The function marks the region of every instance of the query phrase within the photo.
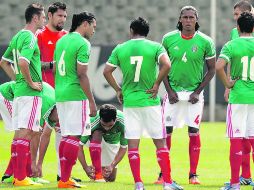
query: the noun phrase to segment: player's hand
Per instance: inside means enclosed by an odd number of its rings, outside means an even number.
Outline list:
[[[168,92],[168,97],[170,105],[171,104],[177,103],[179,101],[178,96],[176,92],[172,91],[173,92]]]
[[[226,88],[224,94],[224,99],[227,103],[228,102],[229,94],[230,93],[230,89]]]
[[[40,82],[32,82],[30,85],[31,88],[38,91],[42,91],[42,83]]]
[[[152,95],[148,98],[152,98],[155,99],[157,96],[159,88],[159,85],[155,83],[152,88],[146,91],[146,93],[147,93]]]
[[[37,164],[37,175],[38,177],[42,177],[43,176],[42,171],[42,165],[41,164]]]
[[[194,92],[191,94],[190,95],[188,102],[192,103],[193,104],[197,103],[199,100],[199,94],[195,92]]]
[[[123,95],[121,90],[120,90],[116,92],[117,98],[120,104],[124,103],[123,102]]]
[[[103,171],[102,174],[104,178],[108,178],[111,174],[113,170],[113,168],[110,164],[110,166],[106,166]]]
[[[230,89],[233,88],[234,85],[239,78],[236,79],[232,80],[231,80],[227,82],[226,87],[226,88]]]
[[[89,116],[91,117],[95,117],[97,113],[97,109],[96,105],[94,101],[90,102],[89,103],[90,112]]]
[[[95,167],[93,166],[88,166],[85,168],[84,169],[87,175],[90,179],[94,179],[95,177]]]

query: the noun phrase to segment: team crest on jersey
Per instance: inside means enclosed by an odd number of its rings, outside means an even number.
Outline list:
[[[197,52],[198,48],[197,45],[193,45],[195,46],[192,46],[192,52]]]

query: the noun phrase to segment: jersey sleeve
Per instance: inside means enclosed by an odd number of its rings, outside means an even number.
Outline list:
[[[166,51],[169,56],[169,54],[167,44],[167,38],[164,36],[161,43],[162,43],[162,45]]]
[[[224,45],[220,53],[219,58],[225,59],[224,60],[228,63],[232,62],[231,61],[231,53],[229,43],[228,43]]]
[[[84,65],[88,65],[90,55],[91,47],[90,43],[88,42],[86,43],[84,43],[79,49],[77,55],[77,60],[78,64]]]
[[[208,59],[214,58],[216,56],[216,52],[215,45],[213,41],[214,40],[208,40],[206,48],[205,57],[206,61]]]
[[[7,49],[4,54],[3,53],[2,59],[11,63],[14,63],[13,54],[12,52],[11,41]]]
[[[23,35],[27,35],[24,39],[22,46],[22,49],[20,51],[19,59],[25,59],[29,64],[34,54],[37,43],[37,39],[32,34],[28,33]]]
[[[119,66],[120,62],[119,64],[118,54],[117,56],[118,48],[120,46],[116,46],[113,50],[107,62],[107,64],[113,67],[115,67]]]
[[[160,44],[157,51],[156,55],[156,59],[158,64],[160,63],[159,60],[162,55],[167,55],[167,53],[164,47]]]

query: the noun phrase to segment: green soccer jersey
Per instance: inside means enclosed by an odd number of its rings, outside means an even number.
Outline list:
[[[232,40],[238,38],[239,38],[239,33],[237,29],[238,28],[233,28],[231,31],[230,36],[231,41]],[[252,36],[254,36],[254,33],[252,33]]]
[[[56,96],[56,102],[74,101],[78,101],[87,99],[85,94],[81,87],[77,72],[77,64],[88,65],[90,53],[91,46],[89,41],[76,32],[72,32],[64,36],[57,42],[55,51],[54,55],[54,59],[56,62],[55,90]]]
[[[254,63],[253,65],[254,59],[254,37],[241,37],[228,42],[224,45],[222,49],[219,57],[225,59],[230,65],[230,75],[232,79],[238,79],[233,87],[230,91],[229,99],[229,103],[236,104],[254,104]]]
[[[193,91],[199,86],[203,79],[203,71],[205,59],[210,59],[214,57],[216,53],[214,44],[211,38],[202,33],[198,31],[195,34],[192,39],[186,39],[182,38],[180,30],[176,30],[166,34],[163,38],[162,43],[166,50],[170,58],[171,62],[171,69],[169,75],[169,80],[171,88],[176,92],[181,91]]]
[[[42,100],[41,117],[40,122],[40,126],[43,127],[45,121],[52,127],[56,124],[54,123],[49,120],[49,116],[56,103],[55,100],[55,91],[48,83],[44,82],[43,83]]]
[[[152,88],[157,78],[158,70],[158,60],[160,56],[166,52],[164,48],[158,43],[143,38],[139,38],[130,40],[122,44],[117,45],[114,49],[107,63],[109,65],[115,67],[119,66],[123,74],[123,82],[122,86],[123,98],[123,107],[140,107],[160,105],[160,99],[158,95],[155,99],[150,98],[151,94],[147,94],[145,91]]]
[[[41,68],[40,57],[40,53],[39,48],[37,43],[37,39],[33,33],[31,31],[27,30],[21,30],[13,37],[9,45],[2,58],[5,60],[10,62],[14,64],[14,67],[16,75],[16,82],[15,86],[14,97],[25,96],[41,96],[41,92],[38,91],[31,88],[27,82],[22,74],[18,63],[19,59],[23,59],[27,61],[29,64],[29,69],[31,77],[33,82],[42,82]]]
[[[102,133],[104,141],[110,144],[116,144],[120,143],[120,145],[125,147],[128,143],[124,136],[124,129],[125,129],[123,113],[122,112],[118,110],[117,112],[117,116],[116,121],[114,125],[111,129],[107,131],[102,127],[100,123],[100,120],[99,111],[95,117],[91,117],[90,119],[91,131],[92,133],[97,130],[100,130]],[[90,138],[90,136],[81,136],[81,138],[80,140],[82,144],[85,144]]]
[[[0,91],[3,97],[8,100],[11,101],[13,101],[14,97],[14,93],[15,83],[14,81],[9,81],[11,82],[7,82],[5,83],[0,85]]]

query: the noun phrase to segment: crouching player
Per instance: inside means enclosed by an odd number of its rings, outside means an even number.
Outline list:
[[[98,182],[106,181],[111,182],[115,181],[116,177],[117,169],[117,164],[121,161],[125,154],[127,150],[127,141],[124,137],[124,131],[125,127],[124,124],[124,120],[122,112],[116,109],[115,106],[109,104],[105,104],[100,107],[100,109],[95,117],[91,117],[91,136],[82,136],[81,139],[79,153],[79,160],[83,168],[89,177],[94,180]],[[87,143],[89,139],[90,141],[89,146],[90,154],[93,166],[88,166],[86,162],[85,157],[83,150],[83,145]]]

